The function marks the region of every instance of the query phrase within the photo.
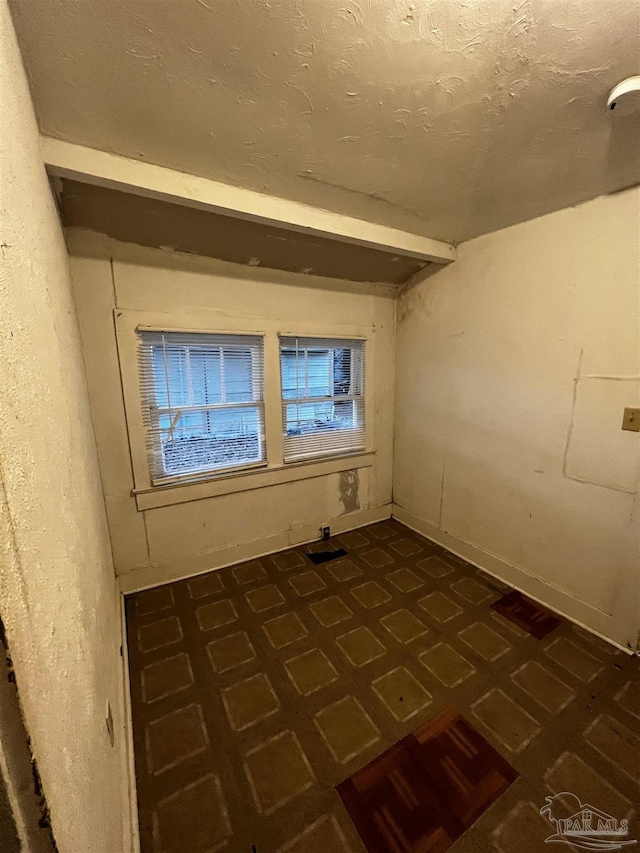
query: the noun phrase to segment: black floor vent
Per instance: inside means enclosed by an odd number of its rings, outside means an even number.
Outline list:
[[[307,553],[306,555],[313,563],[317,565],[346,556],[347,552],[344,548],[340,548],[332,551],[324,551],[312,553]]]

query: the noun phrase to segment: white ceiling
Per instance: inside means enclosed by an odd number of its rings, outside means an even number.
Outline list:
[[[634,0],[297,0],[13,0],[12,7],[43,133],[153,163],[302,201],[454,243],[640,182],[640,113],[624,116],[606,112],[607,94],[620,79],[640,73],[640,2]]]

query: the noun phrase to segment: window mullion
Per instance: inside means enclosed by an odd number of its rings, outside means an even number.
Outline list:
[[[283,421],[283,410],[279,338],[276,334],[267,334],[264,340],[264,421],[267,463],[269,467],[276,467],[282,465],[284,460]]]

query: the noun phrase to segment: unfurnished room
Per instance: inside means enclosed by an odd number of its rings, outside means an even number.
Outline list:
[[[0,644],[0,853],[543,853],[551,848],[614,851],[640,846],[640,5],[637,0],[9,0],[0,0]]]

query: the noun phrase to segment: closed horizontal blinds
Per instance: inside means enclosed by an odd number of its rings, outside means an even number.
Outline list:
[[[340,339],[280,337],[280,345],[284,447],[284,461],[289,462],[325,456],[340,455],[364,449],[366,445],[365,423],[364,370],[364,342]]]
[[[151,480],[154,485],[199,477],[211,472],[261,464],[265,461],[263,339],[259,336],[169,332],[137,330],[142,407]]]

